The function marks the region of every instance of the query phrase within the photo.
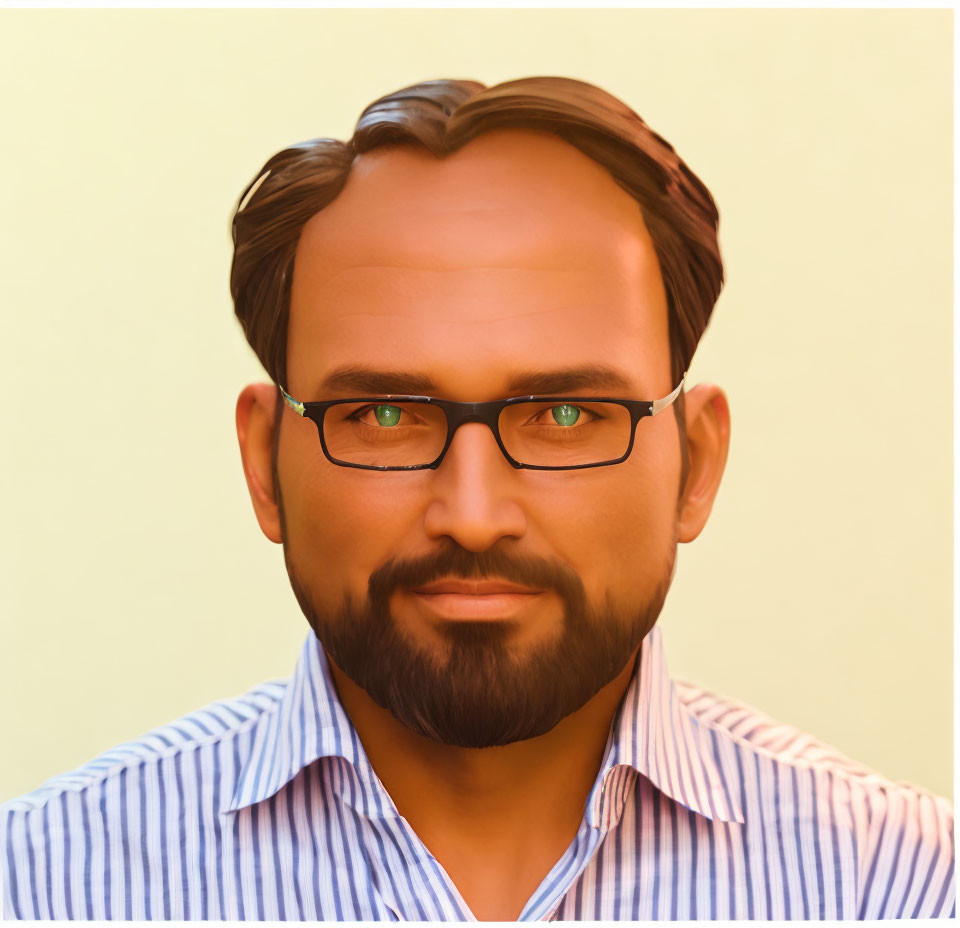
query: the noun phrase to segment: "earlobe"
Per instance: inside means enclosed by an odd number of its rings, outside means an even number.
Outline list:
[[[727,399],[721,388],[711,384],[700,384],[686,393],[686,416],[690,466],[679,510],[678,523],[678,542],[691,542],[698,536],[706,524],[718,491],[728,454],[730,437],[730,414]]]
[[[236,404],[236,426],[244,474],[258,523],[265,536],[275,543],[282,543],[278,503],[274,496],[271,455],[274,429],[274,413],[276,401],[276,387],[272,384],[250,384],[241,391]]]

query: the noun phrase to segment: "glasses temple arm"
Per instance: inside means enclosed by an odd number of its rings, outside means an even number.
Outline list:
[[[294,399],[285,391],[283,387],[278,384],[277,385],[283,396],[285,403],[299,416],[304,416],[304,404]]]
[[[667,396],[661,399],[654,401],[651,405],[651,415],[655,415],[672,404],[683,387],[686,375],[686,372],[677,387]]]

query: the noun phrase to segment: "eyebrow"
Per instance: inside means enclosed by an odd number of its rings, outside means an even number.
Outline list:
[[[547,371],[531,370],[516,372],[507,379],[507,390],[510,395],[545,395],[580,389],[608,389],[626,393],[635,389],[629,378],[615,368],[602,364],[588,364]],[[353,393],[357,395],[384,395],[388,394],[435,395],[441,390],[438,385],[428,374],[412,371],[386,371],[359,365],[344,365],[334,369],[321,381],[316,395],[323,396],[332,393]]]

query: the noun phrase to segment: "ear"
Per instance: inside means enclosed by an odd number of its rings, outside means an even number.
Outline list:
[[[728,453],[730,437],[730,413],[726,396],[718,386],[711,384],[699,384],[685,394],[686,427],[689,452],[689,471],[678,509],[678,542],[692,542],[701,532],[710,514],[722,477]]]
[[[261,529],[268,539],[278,544],[282,542],[278,504],[274,498],[271,462],[273,431],[277,424],[274,420],[276,389],[275,384],[260,383],[247,385],[239,395],[236,407],[236,425],[244,473],[257,519]]]

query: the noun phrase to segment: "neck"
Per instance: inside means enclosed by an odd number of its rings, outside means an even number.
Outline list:
[[[532,892],[574,838],[582,820],[586,800],[599,771],[612,720],[631,678],[636,649],[617,676],[588,702],[542,736],[502,746],[477,749],[440,744],[411,731],[375,703],[330,660],[330,667],[343,705],[353,723],[373,767],[399,811],[456,882],[454,871],[476,874],[496,861],[504,876],[524,872]]]

